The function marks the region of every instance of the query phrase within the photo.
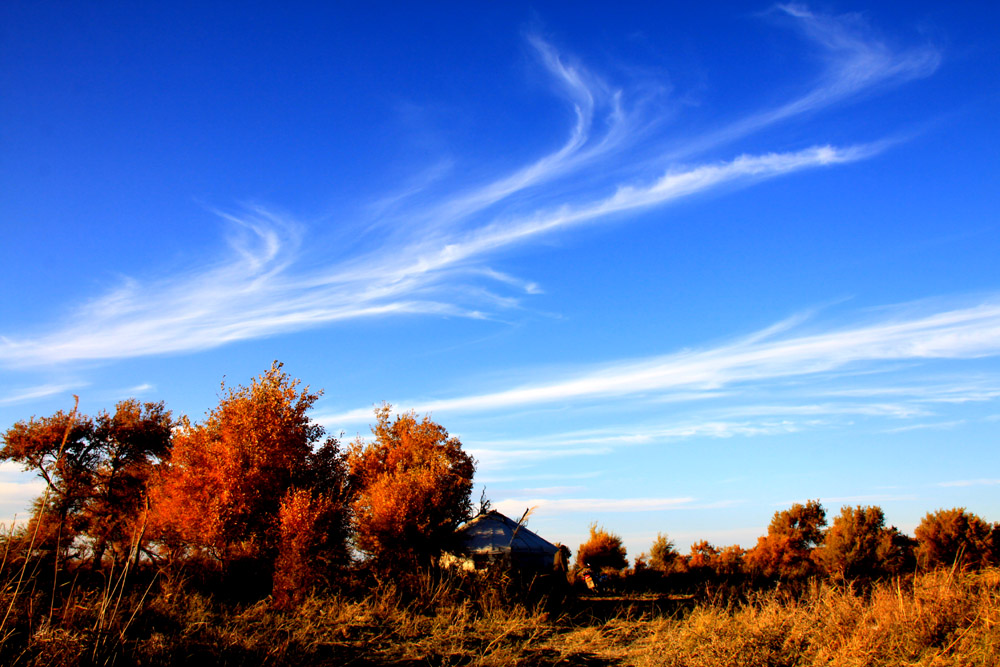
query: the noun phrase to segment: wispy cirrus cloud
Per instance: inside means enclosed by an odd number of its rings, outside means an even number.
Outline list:
[[[544,497],[526,498],[510,498],[499,501],[494,505],[502,512],[512,514],[520,513],[526,507],[533,507],[545,510],[547,514],[578,512],[632,512],[703,508],[706,505],[695,505],[696,498],[690,497],[662,498],[550,498]],[[712,504],[716,506],[723,506],[720,504]]]
[[[887,429],[883,432],[890,433],[901,433],[920,430],[951,430],[959,427],[966,423],[964,420],[953,420],[949,421],[941,421],[913,424]]]
[[[468,453],[475,458],[480,468],[493,471],[500,469],[524,467],[543,461],[566,457],[599,456],[609,454],[614,450],[610,447],[581,447],[569,448],[535,447],[531,448],[519,447],[487,447],[473,445],[465,448]]]
[[[985,486],[993,486],[1000,485],[1000,479],[980,478],[982,479],[957,480],[937,483],[937,486],[942,487],[962,487]]]
[[[601,446],[638,445],[656,442],[701,437],[726,438],[736,436],[771,435],[794,430],[794,425],[783,421],[748,421],[738,422],[713,420],[709,418],[693,420],[682,424],[640,424],[629,428],[613,427],[575,431],[554,436],[539,436],[532,438],[520,438],[516,441],[478,441],[478,445],[488,448],[502,448],[513,444],[529,442],[548,449],[563,447],[575,451],[580,445]]]
[[[405,195],[386,205],[395,210],[391,232],[358,239],[359,252],[331,264],[327,252],[310,241],[315,231],[290,216],[253,206],[238,214],[219,212],[232,229],[229,255],[209,267],[201,266],[157,280],[128,279],[108,293],[78,307],[63,324],[47,327],[48,333],[0,336],[0,366],[23,367],[187,352],[362,318],[428,313],[482,318],[494,309],[508,308],[541,289],[532,281],[493,270],[486,263],[502,251],[587,224],[594,224],[718,189],[866,159],[886,147],[878,142],[835,147],[821,140],[803,148],[733,156],[727,160],[698,163],[676,163],[676,143],[655,166],[636,166],[627,182],[612,181],[613,167],[631,159],[628,149],[651,123],[651,110],[631,101],[628,90],[613,86],[538,37],[528,39],[573,114],[568,136],[554,151],[483,184],[459,183],[432,202],[414,205]],[[779,8],[823,55],[822,72],[806,94],[769,110],[748,112],[743,121],[685,142],[688,155],[805,112],[811,112],[879,87],[931,74],[940,56],[931,48],[891,50],[856,18],[822,16],[795,4]],[[553,186],[570,173],[584,175],[592,185],[585,194]],[[363,235],[366,224],[343,221]]]
[[[39,399],[62,394],[84,386],[84,383],[76,383],[74,384],[47,384],[24,388],[4,395],[0,395],[0,406],[10,405]]]
[[[906,315],[886,313],[881,321],[835,328],[823,332],[793,336],[781,324],[732,343],[636,360],[629,360],[587,368],[556,381],[539,384],[528,384],[495,392],[422,402],[401,402],[399,406],[423,412],[485,412],[519,406],[569,402],[582,403],[593,400],[643,395],[668,395],[724,388],[746,384],[815,376],[827,373],[866,373],[894,363],[949,359],[968,359],[1000,355],[1000,297],[977,305]],[[319,418],[329,425],[370,420],[371,408],[361,408],[338,414],[325,415]],[[899,405],[870,403],[864,406],[830,406],[828,412],[853,409],[859,413],[897,413],[908,409]],[[820,406],[798,406],[798,412],[822,413]],[[921,409],[910,407],[909,414],[919,414]]]
[[[935,403],[958,404],[990,401],[1000,397],[1000,386],[995,379],[991,381],[986,379],[964,378],[948,383],[922,383],[903,386],[886,386],[882,385],[833,390],[825,393],[830,396],[860,398],[883,397],[895,397],[917,403],[931,404]]]
[[[789,19],[794,29],[813,46],[822,65],[821,73],[802,95],[777,106],[749,114],[739,120],[693,140],[674,154],[680,155],[728,142],[775,124],[849,100],[860,95],[931,75],[941,64],[941,52],[929,45],[897,49],[886,44],[859,13],[836,16],[814,12],[801,3],[777,4],[772,10],[775,15]]]
[[[750,123],[772,123],[787,117],[814,110],[861,93],[871,91],[878,84],[897,84],[929,75],[940,66],[941,55],[935,48],[927,46],[899,49],[893,48],[880,38],[860,13],[835,16],[816,13],[803,4],[791,3],[776,6],[776,10],[793,19],[793,26],[817,48],[825,69],[816,86],[805,95],[777,108],[750,119]]]

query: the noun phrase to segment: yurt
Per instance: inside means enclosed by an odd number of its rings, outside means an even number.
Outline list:
[[[455,554],[445,554],[443,565],[467,569],[478,569],[494,563],[508,563],[516,569],[551,572],[559,548],[498,511],[491,510],[476,517],[459,528],[458,535],[462,552]]]

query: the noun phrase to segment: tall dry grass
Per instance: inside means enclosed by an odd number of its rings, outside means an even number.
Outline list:
[[[639,666],[668,665],[696,667],[802,665],[871,666],[926,665],[1000,665],[1000,571],[995,569],[972,574],[938,571],[876,585],[872,590],[856,591],[847,586],[825,585],[804,599],[789,599],[776,592],[761,595],[749,603],[733,609],[715,605],[698,607],[685,619],[663,618],[650,621],[642,637],[632,641],[627,651],[627,663]]]
[[[0,587],[0,606],[12,610],[3,629],[0,665],[109,665],[267,664],[276,665],[579,665],[688,666],[692,667],[755,666],[1000,665],[1000,569],[970,573],[940,571],[916,575],[863,588],[819,583],[797,595],[781,589],[757,593],[738,603],[716,598],[661,613],[623,613],[609,618],[586,613],[587,601],[581,599],[560,611],[544,611],[529,598],[513,599],[506,581],[417,575],[373,584],[361,580],[339,592],[311,593],[292,611],[279,610],[269,599],[249,605],[228,601],[186,584],[183,579],[159,576],[148,567],[95,577],[88,572],[65,572],[53,599],[51,581],[14,580],[24,563],[7,561]]]

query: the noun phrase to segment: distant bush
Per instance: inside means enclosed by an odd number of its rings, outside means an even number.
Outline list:
[[[680,555],[675,548],[674,542],[668,538],[667,534],[658,533],[656,539],[653,543],[650,549],[648,561],[648,567],[661,572],[668,572]]]
[[[961,508],[941,509],[926,515],[916,529],[915,534],[918,543],[917,550],[917,557],[921,566],[927,568],[953,565],[976,568],[998,563],[1000,552],[1000,525],[996,524],[991,525],[976,515]]]
[[[759,538],[757,545],[746,555],[746,565],[753,573],[766,577],[795,578],[807,577],[815,573],[817,569],[812,557],[812,550],[823,542],[826,519],[825,511],[819,501],[809,501],[804,505],[796,503],[788,510],[776,512],[769,526],[767,535]]]
[[[621,570],[628,566],[626,550],[622,543],[621,537],[602,528],[595,522],[589,526],[589,539],[577,549],[576,564],[577,568],[590,568],[598,572],[608,568],[615,570]]]
[[[901,533],[894,527],[886,527],[882,509],[876,506],[852,507],[845,506],[825,534],[823,543],[813,551],[813,558],[827,574],[849,579],[860,577],[872,578],[901,573],[913,569],[913,541]]]

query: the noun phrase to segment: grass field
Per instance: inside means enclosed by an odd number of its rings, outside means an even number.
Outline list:
[[[816,582],[796,596],[781,588],[753,593],[737,604],[722,597],[674,600],[662,597],[652,606],[649,597],[571,598],[557,609],[513,603],[497,588],[413,577],[406,588],[386,581],[369,590],[309,596],[293,611],[276,611],[268,600],[244,605],[199,592],[180,579],[145,572],[110,574],[105,580],[75,576],[53,588],[41,573],[9,568],[0,608],[3,618],[0,663],[9,665],[140,664],[145,665],[236,664],[311,665],[681,665],[694,667],[786,665],[1000,665],[1000,569],[961,573],[944,570],[890,580],[863,591],[850,586]]]

